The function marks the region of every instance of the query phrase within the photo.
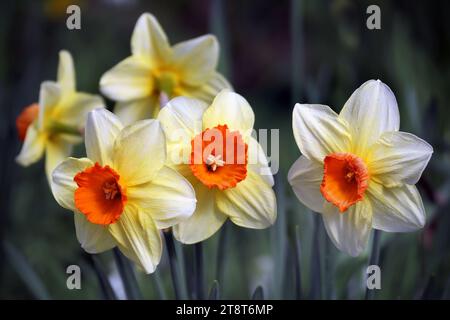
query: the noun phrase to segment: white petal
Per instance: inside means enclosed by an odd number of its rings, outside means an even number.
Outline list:
[[[369,201],[365,200],[358,202],[343,213],[340,213],[337,207],[329,203],[325,204],[322,216],[325,227],[330,238],[336,247],[340,250],[352,256],[358,256],[366,247],[372,226],[372,209]]]
[[[262,147],[254,137],[249,137],[248,142],[248,168],[261,176],[270,186],[274,186],[274,181],[271,169],[268,160],[264,151]]]
[[[394,95],[390,88],[379,80],[371,80],[366,82],[359,88],[355,91],[345,104],[339,116],[341,119],[345,119],[349,126],[353,141],[354,147],[353,152],[359,155],[364,155],[370,145],[377,141],[381,134],[387,131],[398,131],[400,122],[398,106]]]
[[[128,200],[136,204],[150,213],[158,228],[162,229],[170,227],[187,219],[193,214],[196,206],[196,199],[194,190],[190,183],[180,174],[176,171],[164,165],[150,182],[132,187],[127,187],[127,196]]]
[[[171,55],[171,49],[166,35],[157,20],[152,14],[144,13],[139,18],[134,29],[131,40],[131,50],[133,55],[149,57],[153,64],[156,65],[159,60],[167,61],[167,60]]]
[[[85,93],[77,92],[78,93],[71,94],[69,99],[63,99],[62,102],[54,112],[54,116],[57,120],[59,122],[65,125],[72,126],[79,128],[83,128],[85,125],[88,112],[98,108],[104,108],[105,106],[103,100],[100,96]]]
[[[46,155],[45,166],[48,182],[50,183],[52,179],[52,175],[53,171],[56,167],[70,156],[73,148],[71,144],[60,138],[54,138],[47,141],[46,147]]]
[[[154,272],[161,259],[162,249],[162,242],[160,233],[151,217],[151,215],[134,206],[127,204],[118,221],[108,226],[109,230],[113,238],[114,238],[123,254],[140,266],[146,273],[150,273]]]
[[[74,66],[73,60],[71,54],[65,50],[61,50],[59,53],[59,61],[57,75],[57,81],[61,86],[62,90],[66,92],[75,91],[76,87],[76,82]]]
[[[299,104],[297,103],[294,108],[293,115],[293,131],[296,142],[302,154],[311,160],[322,162],[326,155],[337,152],[348,152],[350,147],[350,138],[347,124],[339,119],[337,114],[328,106],[315,104]]]
[[[385,132],[371,149],[369,166],[371,176],[386,186],[396,186],[404,183],[409,184],[416,184],[429,161],[433,152],[433,148],[425,141],[412,134],[401,132]]]
[[[160,108],[158,99],[154,96],[123,102],[117,102],[114,108],[114,112],[121,121],[125,126],[133,124],[138,121],[141,120],[153,118],[156,118],[159,112]]]
[[[320,191],[320,187],[323,177],[323,166],[318,162],[308,160],[305,156],[301,156],[291,167],[288,174],[288,180],[292,187],[295,194],[300,201],[311,210],[322,213],[325,200]]]
[[[73,211],[77,211],[74,202],[74,193],[77,188],[77,184],[74,180],[75,175],[94,165],[92,161],[86,158],[77,159],[73,158],[68,158],[55,168],[52,174],[51,187],[52,192],[55,199],[60,206],[69,210]]]
[[[44,130],[49,120],[49,117],[58,105],[60,101],[62,94],[60,85],[54,82],[46,81],[41,84],[39,96],[39,113],[38,118],[37,129]]]
[[[113,238],[112,238],[108,229],[106,226],[94,224],[90,222],[86,219],[85,215],[79,212],[74,212],[74,218],[76,233],[77,238],[82,248],[88,253],[93,254],[100,253],[114,248],[116,244]]]
[[[116,139],[123,127],[119,119],[112,113],[104,109],[96,109],[88,113],[85,131],[85,140],[87,157],[93,161],[97,162],[101,165],[112,165],[112,159],[113,147]]]
[[[189,86],[182,89],[183,96],[189,96],[195,98],[200,99],[208,103],[211,103],[217,94],[224,89],[228,89],[232,90],[232,86],[220,73],[214,72],[209,78],[206,83],[202,84],[199,86]]]
[[[26,134],[25,140],[21,150],[19,154],[16,158],[17,163],[23,166],[28,166],[31,164],[36,162],[41,159],[44,153],[46,141],[47,140],[46,135],[42,133],[37,130],[35,125],[33,124],[28,127]]]
[[[199,85],[205,82],[206,79],[213,74],[217,66],[219,53],[219,46],[216,38],[211,35],[205,35],[193,39],[181,42],[173,47],[173,62],[175,67],[181,75],[182,82],[192,85]]]
[[[277,212],[275,194],[270,185],[266,183],[264,179],[259,175],[249,170],[245,179],[240,182],[233,188],[229,188],[216,194],[217,208],[223,213],[228,216],[236,224],[243,227],[259,229],[266,228],[273,224],[276,220]]]
[[[154,86],[151,67],[148,61],[140,57],[132,56],[122,61],[104,74],[100,81],[100,88],[102,93],[110,99],[118,101],[125,101],[147,97],[151,95]]]
[[[372,204],[373,212],[373,227],[388,232],[408,232],[417,230],[425,226],[426,219],[425,212],[420,194],[415,186],[405,185],[401,187],[387,188],[371,180],[367,193]]]
[[[130,186],[148,182],[153,178],[162,167],[166,160],[166,148],[164,132],[159,121],[152,119],[139,121],[134,124],[123,129],[118,136],[114,145],[113,166],[117,171],[125,182],[125,186]]]

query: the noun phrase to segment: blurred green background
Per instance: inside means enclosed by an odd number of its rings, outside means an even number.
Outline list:
[[[0,1],[0,299],[67,299],[102,298],[102,291],[91,258],[83,252],[76,240],[72,214],[59,207],[53,199],[45,179],[43,162],[22,169],[13,161],[21,148],[15,129],[15,119],[23,107],[37,101],[40,82],[55,79],[59,49],[68,49],[74,57],[79,90],[97,93],[100,75],[130,54],[130,38],[135,22],[142,12],[152,12],[166,32],[172,44],[210,32],[216,34],[221,44],[220,70],[228,76],[236,91],[248,99],[256,114],[256,128],[280,129],[280,170],[276,178],[279,217],[275,226],[264,231],[246,230],[227,223],[223,232],[206,241],[204,247],[205,291],[209,289],[218,277],[220,298],[250,298],[259,285],[265,298],[358,299],[364,297],[365,273],[370,249],[358,258],[352,258],[337,251],[327,237],[319,216],[311,212],[298,202],[286,181],[287,170],[300,154],[292,136],[291,113],[295,102],[329,104],[337,113],[356,87],[369,79],[380,79],[394,90],[401,112],[401,130],[414,133],[434,145],[434,154],[419,184],[427,213],[427,225],[422,231],[406,234],[382,234],[380,259],[382,288],[374,297],[388,299],[450,299],[450,218],[448,201],[450,186],[450,89],[450,1],[352,1],[348,0],[288,1],[224,1],[218,0],[166,1],[112,0],[50,0],[46,1]],[[136,274],[143,298],[173,298],[167,252],[154,275]],[[179,266],[186,283],[187,297],[193,297],[193,247],[176,244]],[[95,258],[97,265],[110,280],[119,297],[124,297],[123,286],[110,251]],[[67,290],[66,267],[76,263],[82,268],[82,290]],[[67,30],[66,25],[66,6],[77,3],[81,9],[81,30]],[[381,7],[381,30],[368,30],[366,8],[373,3]],[[84,150],[80,145],[76,154],[83,155]]]

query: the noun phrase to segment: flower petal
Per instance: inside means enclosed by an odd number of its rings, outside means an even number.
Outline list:
[[[370,202],[365,199],[365,200],[358,202],[343,213],[340,213],[338,208],[330,203],[326,203],[324,207],[324,211],[322,215],[324,224],[327,232],[334,245],[340,250],[352,256],[357,256],[366,248],[372,225],[372,210]]]
[[[125,101],[147,97],[151,95],[154,86],[153,79],[151,75],[152,69],[148,61],[138,56],[131,56],[122,61],[104,74],[100,81],[100,89],[103,94],[109,98],[116,101]]]
[[[270,186],[274,186],[274,180],[270,166],[268,160],[264,151],[262,147],[254,137],[249,137],[248,142],[248,168],[261,176]]]
[[[204,83],[207,78],[213,74],[217,66],[219,53],[219,45],[215,36],[209,35],[205,35],[193,39],[181,42],[173,47],[173,63],[176,69],[181,75],[182,82],[192,85],[199,85]]]
[[[44,153],[45,149],[45,145],[47,140],[46,135],[38,131],[35,125],[32,124],[28,127],[24,143],[21,150],[19,154],[16,158],[17,163],[23,166],[27,166],[40,160]]]
[[[190,179],[189,179],[194,187],[197,199],[197,204],[196,209],[191,217],[173,227],[173,232],[176,239],[185,244],[191,244],[203,241],[207,239],[216,233],[227,219],[227,216],[220,212],[215,205],[215,196],[216,190],[212,189],[209,189],[191,175]]]
[[[290,169],[288,175],[288,180],[292,187],[295,194],[300,201],[311,210],[319,213],[323,212],[325,200],[320,191],[320,187],[323,177],[323,166],[318,162],[309,160],[304,156],[300,156]]]
[[[409,184],[416,184],[429,161],[433,152],[433,148],[425,141],[412,134],[403,132],[386,132],[380,138],[371,148],[369,168],[372,177],[387,187],[397,186],[404,183]]]
[[[74,212],[74,218],[76,233],[77,238],[82,248],[88,253],[93,254],[100,253],[114,248],[116,244],[114,240],[111,236],[108,228],[102,225],[93,224],[86,219],[85,215],[79,212]]]
[[[134,124],[123,129],[118,136],[114,145],[113,168],[115,168],[125,182],[126,187],[148,182],[155,176],[165,163],[166,159],[166,148],[164,132],[159,121],[152,119],[139,121]]]
[[[160,110],[160,106],[157,97],[153,96],[145,98],[116,103],[114,108],[114,112],[124,125],[127,126],[132,124],[140,120],[148,119],[152,118],[156,118]]]
[[[123,254],[140,266],[146,273],[150,273],[154,272],[161,259],[162,249],[162,242],[160,233],[150,214],[135,206],[128,204],[125,208],[118,221],[108,226],[109,230],[113,238],[114,238]]]
[[[222,90],[216,97],[210,107],[204,112],[203,119],[203,130],[217,126],[226,124],[230,131],[240,130],[243,135],[249,135],[253,127],[255,119],[253,111],[247,100],[240,95],[234,92],[227,90]]]
[[[104,109],[96,109],[90,112],[89,112],[86,123],[85,136],[86,152],[89,159],[102,165],[112,165],[112,161],[113,147],[116,139],[123,127],[119,119],[112,113]]]
[[[144,56],[151,59],[153,65],[156,65],[160,60],[165,61],[170,57],[172,52],[166,35],[157,20],[152,14],[144,13],[139,18],[134,29],[131,40],[131,50],[133,55]]]
[[[345,104],[339,116],[340,119],[344,119],[349,125],[354,145],[354,153],[363,156],[369,147],[377,141],[381,134],[387,131],[398,131],[400,122],[399,112],[396,99],[390,88],[379,80],[369,80],[359,87],[352,95]]]
[[[69,92],[76,90],[76,82],[74,66],[73,60],[71,54],[65,50],[61,50],[59,53],[59,61],[57,75],[57,80],[61,87],[62,91]]]
[[[295,139],[298,146],[303,155],[309,159],[323,162],[326,155],[336,152],[347,152],[350,146],[350,137],[347,124],[339,119],[337,114],[328,106],[315,104],[299,104],[297,103],[294,108],[293,115],[293,130]]]
[[[368,196],[371,202],[373,210],[373,227],[388,232],[410,232],[424,227],[426,220],[425,212],[420,194],[415,186],[405,185],[393,188],[387,188],[371,180],[368,190]]]
[[[69,126],[73,126],[79,128],[83,128],[85,124],[88,112],[92,111],[92,110],[105,107],[103,99],[99,96],[85,93],[78,92],[69,96],[71,97],[65,101],[55,110],[54,115],[58,122]]]
[[[47,178],[49,183],[51,183],[53,170],[68,157],[70,156],[73,148],[72,144],[67,143],[66,141],[60,138],[54,138],[47,141],[46,147],[46,155],[45,166]]]
[[[220,73],[214,72],[209,78],[206,83],[204,83],[199,86],[187,86],[183,88],[181,92],[183,96],[189,96],[195,98],[200,99],[208,103],[211,103],[217,94],[224,89],[228,89],[232,90],[232,86]]]
[[[51,114],[58,105],[62,95],[61,89],[60,85],[54,82],[46,81],[41,84],[39,95],[39,112],[37,126],[38,130],[42,130],[45,128]]]
[[[74,192],[78,187],[74,179],[75,175],[94,165],[94,164],[90,159],[84,158],[79,159],[73,158],[68,158],[56,167],[52,174],[52,178],[50,183],[52,192],[55,199],[60,206],[69,210],[73,211],[77,211],[74,201]]]
[[[189,182],[180,174],[176,171],[164,165],[150,182],[127,188],[127,197],[129,201],[144,209],[150,213],[158,228],[159,229],[169,228],[189,218],[194,212],[196,205],[195,191]]]
[[[237,184],[236,187],[227,189],[216,195],[217,207],[222,213],[228,216],[236,224],[243,227],[258,229],[262,229],[268,227],[274,223],[277,215],[276,200],[274,192],[269,184],[259,175],[253,171],[249,170],[246,178]]]

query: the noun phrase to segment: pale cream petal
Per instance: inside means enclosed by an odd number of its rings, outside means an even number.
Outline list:
[[[119,174],[127,187],[148,182],[155,176],[165,163],[166,159],[166,146],[164,133],[159,121],[152,119],[148,120],[141,120],[130,126],[124,128],[118,136],[114,145],[113,166]]]
[[[181,81],[189,85],[200,85],[205,83],[205,79],[209,78],[214,72],[217,66],[219,54],[219,45],[215,36],[209,35],[206,35],[178,43],[173,48],[173,65],[179,73],[181,77]]]
[[[338,152],[350,152],[350,137],[347,124],[339,119],[337,114],[328,106],[315,104],[299,104],[297,103],[294,108],[293,115],[293,131],[296,142],[302,154],[311,160],[322,162],[327,154]]]
[[[160,261],[162,253],[162,242],[160,232],[157,228],[150,214],[135,206],[127,204],[118,221],[109,226],[109,231],[116,242],[119,248],[124,255],[133,261],[147,273],[151,273],[155,271],[156,267]]]
[[[75,212],[77,210],[74,203],[74,193],[77,188],[77,184],[74,180],[75,175],[94,165],[92,161],[86,158],[77,159],[75,158],[68,158],[56,167],[52,174],[52,178],[50,184],[53,195],[58,204],[64,208]]]
[[[58,137],[47,140],[46,151],[45,168],[48,181],[50,183],[52,179],[52,174],[54,169],[71,155],[73,147],[73,145]]]
[[[233,188],[229,188],[216,194],[217,208],[224,214],[230,217],[231,221],[240,226],[248,228],[260,229],[267,228],[275,222],[277,214],[276,200],[274,192],[269,184],[259,175],[253,171],[249,170],[245,179],[240,182]]]
[[[112,165],[112,159],[113,147],[116,139],[123,127],[119,119],[112,113],[104,109],[96,109],[88,113],[85,131],[85,141],[87,157],[93,161],[97,162],[101,165]]]
[[[77,238],[81,246],[87,253],[94,254],[100,253],[114,248],[116,244],[114,240],[111,236],[108,227],[102,225],[94,224],[90,222],[86,219],[85,215],[79,212],[74,212],[74,218],[76,233]]]
[[[215,199],[216,189],[210,189],[205,186],[194,177],[191,175],[187,177],[194,187],[197,199],[197,205],[194,214],[189,218],[173,227],[173,232],[176,239],[181,242],[187,244],[191,244],[203,241],[215,234],[221,227],[228,217],[222,213],[215,207]]]
[[[249,136],[248,141],[248,168],[261,176],[270,186],[274,186],[274,180],[270,166],[267,158],[265,152],[262,147],[255,138]]]
[[[398,186],[404,183],[409,184],[416,184],[420,178],[431,157],[433,150],[432,146],[425,141],[410,133],[402,132],[385,132],[380,138],[371,148],[368,166],[370,171],[371,177],[382,183],[384,185],[389,187]]]
[[[248,103],[245,98],[238,94],[225,89],[223,90],[217,95],[212,104],[204,113],[203,118],[203,129],[212,128],[218,125],[227,125],[230,131],[234,131],[238,130],[243,134],[250,134],[254,124],[255,118],[252,108]]]
[[[100,83],[100,89],[103,94],[109,98],[116,101],[126,101],[148,97],[151,95],[154,85],[151,66],[147,60],[136,56],[131,56],[122,61],[104,74],[101,78]]]
[[[138,121],[152,118],[156,118],[160,110],[160,105],[157,97],[153,96],[140,99],[132,100],[124,102],[120,102],[116,103],[114,108],[114,112],[124,125],[127,126],[133,124]]]
[[[301,156],[291,167],[288,174],[288,180],[292,187],[295,194],[300,201],[311,210],[321,213],[323,211],[325,200],[320,190],[320,186],[323,178],[323,165],[318,162],[309,160],[305,156]]]
[[[327,233],[334,244],[338,249],[352,256],[358,256],[366,247],[372,226],[372,208],[370,202],[366,198],[362,201],[358,202],[343,213],[340,213],[337,207],[329,203],[325,204],[322,216]]]
[[[339,116],[347,122],[352,136],[353,148],[353,153],[363,156],[371,145],[377,141],[381,134],[387,131],[398,131],[400,122],[399,112],[396,99],[393,93],[389,87],[379,80],[369,80],[359,87],[352,95],[345,104]]]
[[[129,203],[133,203],[142,208],[151,215],[156,224],[159,229],[169,228],[191,217],[196,207],[196,199],[195,192],[191,184],[180,174],[176,171],[164,165],[150,182],[132,187],[127,187],[127,196]]]
[[[104,101],[101,96],[78,92],[70,95],[69,99],[63,99],[60,105],[55,109],[54,114],[55,119],[60,123],[68,126],[72,126],[78,128],[84,128],[88,112],[92,111],[92,110],[105,107]]]
[[[23,166],[28,166],[36,162],[41,159],[44,153],[45,149],[45,145],[47,140],[47,136],[43,133],[39,132],[36,128],[36,125],[33,124],[28,127],[24,143],[21,150],[19,154],[16,158],[16,162]]]
[[[228,89],[232,90],[231,84],[226,80],[224,76],[219,73],[215,72],[209,77],[206,83],[202,84],[198,86],[183,86],[180,95],[187,96],[199,99],[208,103],[212,102],[218,93],[224,89]]]
[[[161,61],[169,61],[172,53],[167,37],[157,20],[152,14],[144,13],[139,18],[134,29],[131,40],[131,50],[133,55],[146,57],[150,59],[153,66],[157,65]]]
[[[406,185],[399,187],[391,188],[387,188],[373,181],[372,180],[366,193],[371,202],[373,210],[373,227],[388,232],[408,232],[417,230],[424,227],[426,220],[425,211],[420,194],[415,186]]]
[[[76,81],[74,65],[72,57],[69,52],[65,50],[61,50],[59,53],[59,61],[57,75],[57,80],[61,87],[62,91],[66,92],[75,91],[76,89]]]
[[[46,81],[41,84],[39,95],[39,112],[37,126],[38,130],[44,130],[50,119],[56,107],[58,107],[60,101],[62,96],[62,92],[61,87],[57,82]]]

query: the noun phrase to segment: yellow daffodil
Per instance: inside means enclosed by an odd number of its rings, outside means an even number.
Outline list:
[[[40,160],[45,152],[46,158],[46,171],[47,177],[50,182],[52,170],[63,160],[70,155],[73,145],[82,141],[81,136],[87,113],[91,110],[103,107],[103,100],[98,96],[76,91],[76,85],[75,72],[72,58],[69,52],[60,50],[57,82],[46,81],[41,84],[39,102],[31,105],[24,109],[18,117],[16,122],[19,137],[24,143],[20,153],[16,158],[17,162],[23,166],[27,166]]]
[[[117,246],[128,258],[132,260],[147,273],[152,273],[160,261],[162,250],[161,229],[170,227],[190,217],[196,206],[195,193],[188,181],[176,171],[166,166],[166,147],[165,136],[158,120],[147,120],[139,121],[125,128],[115,115],[104,109],[97,109],[90,112],[87,118],[85,139],[87,158],[78,159],[69,158],[60,164],[53,173],[52,186],[53,195],[61,206],[74,212],[77,237],[82,247],[89,253],[99,253]]]
[[[276,218],[276,199],[272,189],[273,179],[265,154],[260,145],[251,135],[254,123],[254,113],[247,101],[236,93],[225,90],[218,94],[210,106],[197,99],[178,97],[170,101],[161,111],[158,117],[166,133],[168,147],[169,163],[190,181],[196,191],[197,207],[193,215],[173,228],[175,239],[188,244],[203,241],[215,233],[228,218],[238,226],[260,229],[272,225]]]
[[[178,96],[194,97],[210,103],[216,94],[223,88],[230,88],[229,84],[223,76],[216,71],[219,53],[219,46],[215,37],[211,35],[206,35],[179,43],[171,47],[166,35],[157,20],[152,14],[145,13],[138,19],[131,38],[131,49],[132,55],[121,62],[104,74],[100,81],[100,87],[103,94],[109,98],[118,102],[114,111],[125,124],[130,124],[137,120],[156,117],[160,109],[169,99]]]
[[[380,81],[370,80],[355,91],[346,103],[339,115],[327,106],[322,105],[296,104],[293,114],[293,129],[296,142],[303,155],[294,163],[289,172],[288,178],[298,199],[312,210],[321,213],[328,234],[337,248],[353,256],[359,255],[364,249],[372,228],[390,232],[407,232],[422,228],[425,223],[425,213],[420,194],[415,186],[432,155],[433,149],[428,143],[412,134],[399,131],[400,119],[396,99],[390,88]]]

